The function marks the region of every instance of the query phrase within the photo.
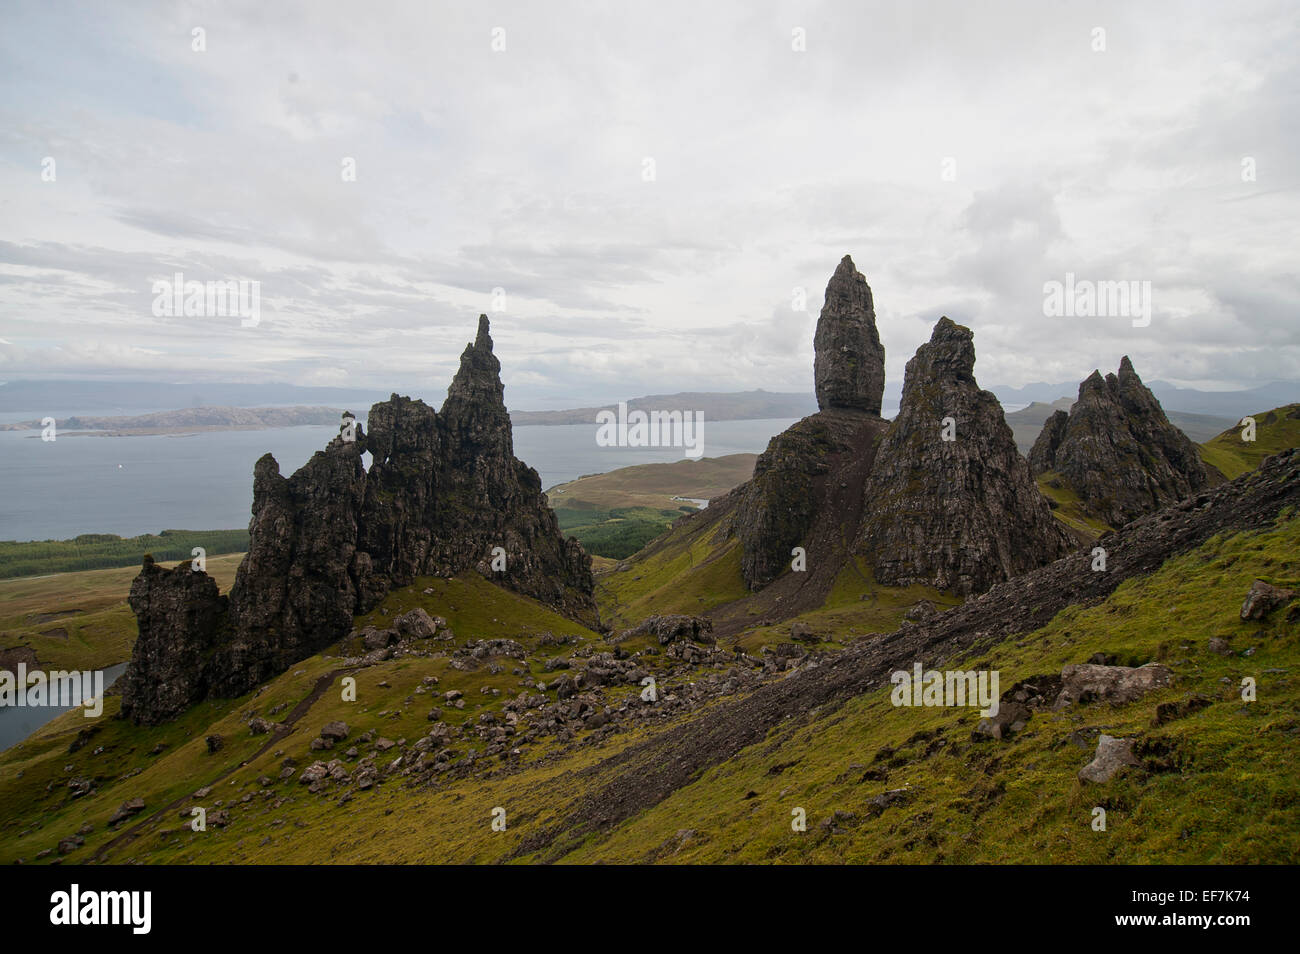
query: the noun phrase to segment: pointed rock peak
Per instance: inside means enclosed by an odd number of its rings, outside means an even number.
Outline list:
[[[489,334],[490,326],[488,317],[484,314],[480,314],[476,338],[473,347],[480,350],[485,350],[489,352],[493,351],[493,342]]]
[[[489,322],[486,315],[480,315],[476,341],[467,346],[462,354],[459,368],[448,390],[448,401],[444,404],[443,413],[447,413],[450,405],[465,402],[475,405],[504,408],[503,394],[504,390],[500,377],[500,363],[492,351],[493,344],[489,332]]]
[[[1119,369],[1119,376],[1121,380],[1129,376],[1136,378],[1138,377],[1128,356],[1126,355],[1122,357]]]
[[[884,352],[875,323],[875,314],[871,290],[864,277],[856,268],[850,256],[845,255],[828,283],[815,335],[815,386],[820,410],[835,408],[860,410],[879,415],[884,384]]]
[[[1099,370],[1094,369],[1092,373],[1080,383],[1078,394],[1078,399],[1081,400],[1087,396],[1106,392],[1106,382]]]

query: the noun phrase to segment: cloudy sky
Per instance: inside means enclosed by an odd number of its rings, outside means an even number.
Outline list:
[[[1143,377],[1214,389],[1300,379],[1296,222],[1300,219],[1300,9],[1293,2],[1170,4],[760,2],[514,3],[13,3],[0,13],[0,377],[282,381],[442,394],[480,311],[490,313],[511,408],[559,407],[682,390],[812,390],[812,335],[825,284],[842,254],[850,253],[874,290],[891,393],[900,388],[903,365],[942,313],[974,328],[981,384],[1074,380],[1129,353]],[[1151,281],[1153,320],[1045,317],[1043,285],[1070,272],[1080,279]],[[261,322],[245,329],[235,317],[154,316],[152,284],[181,271],[187,279],[260,281]]]

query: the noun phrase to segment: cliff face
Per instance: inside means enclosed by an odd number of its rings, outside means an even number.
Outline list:
[[[370,409],[368,435],[356,424],[350,440],[344,431],[287,480],[270,454],[256,462],[249,551],[239,569],[227,603],[207,575],[161,571],[149,560],[132,587],[132,603],[141,631],[123,686],[123,711],[139,724],[165,721],[208,694],[239,695],[349,633],[355,615],[370,609],[393,587],[407,585],[420,575],[448,575],[472,568],[591,627],[598,624],[590,559],[576,541],[563,539],[535,471],[514,458],[510,422],[486,316],[482,316],[475,341],[466,348],[440,414],[420,401],[394,396]],[[505,570],[495,571],[491,560],[496,546],[505,550]],[[361,459],[367,449],[373,457],[368,474]]]
[[[1034,474],[1056,471],[1078,496],[1084,509],[1117,527],[1209,486],[1209,476],[1192,442],[1168,421],[1159,403],[1142,382],[1125,355],[1118,371],[1103,378],[1097,370],[1080,384],[1079,395],[1063,425],[1054,414],[1036,442],[1030,458]]]
[[[975,358],[972,332],[944,317],[938,322],[930,339],[907,364],[900,412],[881,441],[865,491],[863,528],[858,547],[871,563],[877,582],[900,585],[923,583],[968,594],[981,592],[994,584],[1058,558],[1071,549],[1069,537],[1052,516],[1018,450],[996,397],[979,388],[972,372]]]
[[[742,575],[752,590],[764,587],[791,565],[793,547],[809,546],[811,532],[818,516],[834,505],[829,491],[851,479],[842,471],[868,460],[887,424],[879,417],[884,385],[884,350],[877,331],[871,289],[846,254],[829,281],[815,334],[815,386],[820,410],[774,437],[756,463],[753,478],[744,487],[734,526],[742,544]],[[840,524],[857,529],[857,507],[835,515]],[[808,553],[811,561],[827,559],[826,553]]]

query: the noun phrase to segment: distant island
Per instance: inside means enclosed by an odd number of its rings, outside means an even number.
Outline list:
[[[222,406],[218,407],[197,407],[132,416],[74,416],[55,419],[59,435],[140,436],[232,430],[248,430],[309,425],[332,425],[340,423],[344,410],[327,407],[274,407],[246,408]],[[43,430],[41,419],[0,425],[0,430]]]

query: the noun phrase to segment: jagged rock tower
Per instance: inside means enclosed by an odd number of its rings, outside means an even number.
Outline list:
[[[486,315],[480,317],[476,340],[466,348],[440,414],[422,402],[395,395],[370,409],[368,434],[354,423],[287,480],[269,453],[255,464],[250,544],[227,601],[206,574],[190,572],[189,565],[163,572],[148,559],[132,587],[131,602],[141,630],[123,684],[123,713],[138,723],[157,724],[208,695],[238,696],[349,633],[354,615],[371,609],[393,587],[408,585],[419,575],[446,575],[472,568],[589,626],[598,625],[590,560],[576,540],[564,540],[535,470],[514,458],[511,427]],[[505,572],[490,569],[494,547],[506,550]],[[373,462],[367,474],[360,455],[369,449]]]
[[[979,388],[973,373],[975,357],[972,331],[943,317],[906,367],[900,412],[881,441],[865,490],[863,526],[859,548],[871,564],[877,582],[900,585],[921,583],[966,594],[981,592],[996,583],[1066,555],[1072,540],[1053,517],[1016,445],[995,395]]]
[[[857,271],[849,255],[844,255],[828,284],[814,339],[815,356],[814,369],[816,396],[820,410],[841,409],[858,410],[879,416],[881,409],[884,385],[884,350],[876,326],[872,292],[863,275]]]
[[[829,281],[815,335],[815,386],[820,410],[773,438],[759,459],[737,509],[736,530],[742,545],[742,575],[751,589],[762,589],[791,565],[791,548],[803,544],[817,567],[828,567],[837,559],[830,552],[841,548],[840,529],[847,529],[850,544],[857,527],[859,500],[841,501],[843,488],[859,487],[887,424],[879,415],[884,388],[884,350],[876,328],[872,294],[866,281],[846,254]]]
[[[1116,527],[1207,487],[1211,479],[1192,442],[1169,421],[1155,396],[1146,388],[1126,355],[1121,361],[1118,373],[1104,377],[1096,370],[1081,383],[1077,400],[1068,414],[1058,411],[1049,419],[1031,451],[1030,464],[1035,476],[1054,471],[1079,497],[1084,509]]]

